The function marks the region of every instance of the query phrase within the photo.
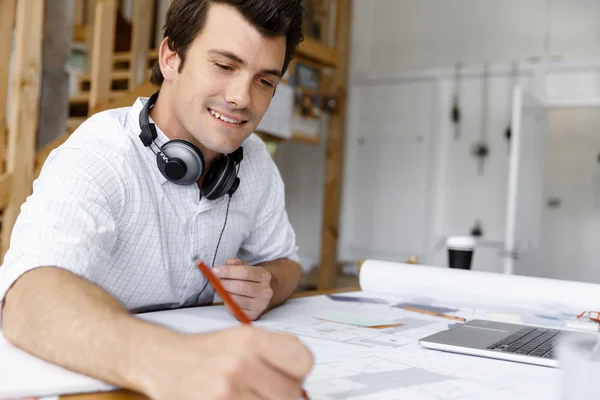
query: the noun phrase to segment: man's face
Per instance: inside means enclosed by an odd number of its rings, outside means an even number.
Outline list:
[[[276,86],[280,79],[285,56],[286,44],[285,37],[265,38],[232,7],[218,4],[210,5],[203,29],[188,49],[181,73],[172,75],[170,79],[172,86],[172,108],[182,128],[209,150],[226,154],[232,152],[253,132],[270,104]],[[182,61],[176,56],[176,63]]]

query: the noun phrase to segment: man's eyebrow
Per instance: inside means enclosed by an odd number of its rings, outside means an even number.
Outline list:
[[[220,55],[229,59],[237,63],[242,65],[246,65],[246,62],[241,58],[235,54],[231,52],[225,50],[215,49],[210,49],[209,53]],[[272,75],[278,78],[282,78],[282,74],[281,70],[275,69],[267,69],[261,71],[262,74],[267,75]]]
[[[228,58],[237,63],[244,65],[246,65],[246,62],[236,55],[235,54],[225,50],[213,49],[208,51],[211,53],[223,56]]]
[[[262,70],[261,73],[267,75],[272,75],[278,78],[280,78],[282,77],[282,73],[280,70],[276,69],[268,69],[266,70]]]

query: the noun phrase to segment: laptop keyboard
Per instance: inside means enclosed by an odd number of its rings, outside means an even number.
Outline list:
[[[487,347],[487,349],[510,353],[535,356],[545,358],[555,358],[553,349],[557,339],[561,331],[557,330],[540,328],[526,327],[494,344]]]

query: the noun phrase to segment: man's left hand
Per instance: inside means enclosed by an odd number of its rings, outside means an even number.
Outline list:
[[[238,258],[227,259],[225,266],[214,267],[213,271],[220,280],[224,288],[245,313],[250,320],[256,320],[267,310],[273,296],[273,290],[271,286],[272,275],[266,268],[258,266],[251,266]],[[227,307],[230,314],[234,315],[231,310]]]

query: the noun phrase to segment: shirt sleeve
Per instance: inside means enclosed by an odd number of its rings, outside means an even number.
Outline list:
[[[85,151],[73,149],[60,149],[51,154],[34,184],[32,193],[21,207],[20,213],[12,230],[9,248],[0,269],[0,318],[3,301],[7,291],[18,278],[28,271],[38,267],[51,266],[63,268],[92,281],[95,268],[109,260],[111,249],[115,242],[116,225],[111,204],[116,194],[114,175],[107,162]]]
[[[260,209],[256,221],[247,237],[242,244],[238,254],[239,258],[252,265],[281,258],[286,258],[299,263],[300,259],[297,253],[296,237],[285,207],[285,195],[284,184],[277,166],[267,153],[268,160],[266,178],[268,182],[266,186],[266,194],[260,205]]]

